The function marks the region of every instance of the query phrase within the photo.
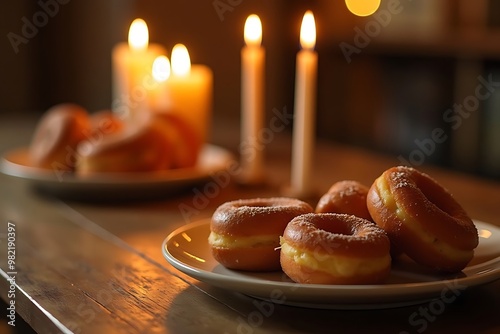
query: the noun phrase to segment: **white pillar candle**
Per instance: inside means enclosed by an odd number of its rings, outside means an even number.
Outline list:
[[[296,71],[293,136],[291,182],[291,192],[300,196],[305,196],[309,195],[313,192],[312,177],[312,165],[314,156],[315,134],[316,94],[317,68],[317,54],[314,50],[316,39],[316,30],[314,17],[311,11],[307,11],[304,16],[302,23],[300,34],[300,41],[302,50],[298,52],[296,60]]]
[[[122,118],[127,119],[132,119],[136,117],[147,108],[147,90],[145,86],[151,79],[151,68],[154,60],[158,56],[166,53],[166,49],[157,44],[150,44],[148,27],[143,19],[137,19],[132,22],[129,30],[128,43],[120,43],[115,46],[112,51],[113,93],[112,109]]]
[[[265,61],[265,49],[261,46],[262,36],[262,27],[261,22],[258,16],[253,14],[248,17],[245,23],[244,32],[244,39],[246,44],[241,51],[241,127],[240,160],[241,170],[240,181],[249,184],[262,182],[264,177],[263,159],[264,153],[264,147],[259,141],[264,121],[264,83]]]
[[[213,99],[213,75],[211,69],[204,65],[192,65],[190,59],[189,53],[186,47],[182,44],[178,44],[173,47],[171,58],[171,70],[170,77],[164,82],[162,90],[163,96],[159,99],[160,105],[152,106],[154,110],[176,114],[188,124],[191,125],[192,129],[198,134],[198,139],[202,142],[206,141],[211,122]]]

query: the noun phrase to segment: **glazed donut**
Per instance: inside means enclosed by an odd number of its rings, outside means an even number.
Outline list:
[[[281,239],[281,266],[284,272],[294,281],[299,283],[322,284],[373,284],[382,282],[389,274],[391,266],[390,247],[390,242],[384,231],[372,222],[353,215],[330,213],[314,213],[299,216],[293,219],[287,226]]]
[[[470,261],[478,244],[478,232],[472,220],[450,193],[429,176],[413,168],[400,166],[388,169],[379,177],[375,181],[368,192],[367,205],[375,223],[386,231],[393,245],[418,263],[442,272],[456,272],[462,270]]]
[[[202,143],[197,133],[192,129],[191,125],[175,114],[174,113],[160,112],[152,113],[150,122],[152,122],[163,128],[163,132],[169,139],[172,144],[172,149],[171,153],[172,159],[172,168],[186,168],[195,166],[201,149]]]
[[[123,131],[105,137],[100,141],[94,143],[89,141],[82,142],[78,147],[78,151],[81,155],[76,170],[78,174],[83,175],[97,173],[147,172],[164,170],[170,168],[171,164],[170,145],[166,137],[159,128],[149,123],[138,125],[130,125],[125,127]]]
[[[331,186],[327,193],[322,196],[317,205],[315,211],[318,213],[338,213],[351,214],[371,221],[372,219],[367,208],[366,199],[369,188],[357,181],[349,180],[337,182]]]
[[[295,217],[302,214],[313,212],[313,208],[308,204],[297,199],[277,197],[278,198],[263,198],[239,200],[223,203],[213,214],[210,226],[211,233],[208,240],[213,256],[219,263],[228,268],[233,269],[251,271],[271,271],[280,269],[279,239],[288,223]]]
[[[60,170],[73,170],[77,162],[76,146],[83,140],[86,139],[85,135],[89,133],[90,129],[89,117],[87,111],[83,108],[74,104],[59,104],[47,110],[37,125],[36,129],[29,148],[29,158],[31,163],[34,167],[47,168],[52,168]]]

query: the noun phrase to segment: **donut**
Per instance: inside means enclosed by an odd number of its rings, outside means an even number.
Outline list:
[[[96,112],[95,112],[90,115],[91,131],[92,138],[95,140],[99,140],[103,137],[108,135],[117,133],[123,130],[124,126],[124,122],[119,118],[110,110],[101,110]]]
[[[366,200],[369,188],[357,181],[349,180],[335,182],[330,188],[327,193],[321,197],[316,207],[316,213],[338,213],[351,214],[368,220],[372,220],[367,208]]]
[[[390,247],[390,242],[384,231],[374,223],[362,218],[352,215],[332,213],[313,213],[299,216],[293,219],[287,226],[281,239],[281,245],[280,260],[283,271],[294,281],[298,283],[317,284],[376,284],[384,281],[390,273],[391,264]]]
[[[84,141],[78,146],[78,150],[81,155],[77,168],[77,174],[82,175],[97,173],[149,172],[165,170],[170,168],[171,164],[171,156],[170,154],[171,146],[166,137],[159,128],[149,123],[137,125],[128,125],[121,132],[104,137],[99,141],[94,143],[89,141]]]
[[[457,272],[462,270],[470,261],[478,244],[478,232],[472,220],[461,206],[446,189],[428,175],[410,167],[398,166],[387,170],[375,180],[368,193],[367,202],[368,209],[374,221],[387,232],[392,244],[399,250],[418,263],[438,271],[447,272]]]
[[[90,123],[87,111],[82,107],[75,104],[59,104],[46,111],[37,125],[29,148],[29,159],[32,166],[42,168],[51,168],[61,170],[74,170],[77,163],[77,155],[76,148],[79,143],[85,139],[90,130]]]
[[[208,240],[213,257],[222,265],[228,268],[247,271],[267,271],[280,270],[280,251],[278,250],[280,237],[288,223],[295,217],[302,214],[313,212],[313,208],[308,204],[297,199],[277,197],[275,198],[268,198],[246,199],[227,202],[218,207],[212,217],[210,225],[211,232]]]
[[[158,112],[156,113],[152,113],[150,122],[155,123],[162,128],[163,133],[168,137],[172,145],[171,155],[172,161],[172,168],[187,168],[195,166],[201,149],[202,143],[201,139],[191,125],[174,113],[162,112]]]

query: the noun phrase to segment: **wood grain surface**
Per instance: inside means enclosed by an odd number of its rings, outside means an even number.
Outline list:
[[[233,182],[219,189],[215,196],[195,204],[196,193],[203,193],[203,183],[173,196],[154,200],[119,203],[113,202],[69,201],[39,193],[24,180],[0,174],[0,268],[4,278],[0,280],[0,296],[8,303],[6,234],[8,222],[14,222],[16,230],[16,312],[39,333],[316,333],[324,332],[353,333],[498,333],[500,329],[498,310],[500,306],[500,281],[466,290],[454,301],[438,309],[432,303],[391,309],[346,311],[301,308],[269,303],[237,293],[209,286],[179,272],[165,261],[161,252],[161,243],[170,232],[183,225],[210,216],[217,206],[226,201],[241,198],[277,196],[289,179],[290,137],[284,133],[267,146],[267,162],[268,184],[263,187],[242,187]],[[315,184],[318,197],[334,182],[343,179],[355,179],[368,185],[387,168],[397,164],[397,159],[354,148],[320,142],[316,154]],[[450,190],[473,218],[500,226],[500,184],[466,175],[428,166],[422,168]],[[216,143],[237,142],[227,132],[224,137],[216,138]],[[187,216],[182,214],[182,207],[197,208]],[[309,200],[314,205],[317,198]]]

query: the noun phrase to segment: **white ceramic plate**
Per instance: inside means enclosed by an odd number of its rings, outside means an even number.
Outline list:
[[[175,169],[158,172],[144,173],[109,173],[95,174],[83,177],[75,175],[70,172],[64,172],[30,166],[27,148],[21,148],[10,151],[4,154],[1,164],[1,171],[5,174],[25,179],[33,183],[36,187],[52,194],[64,197],[83,199],[127,199],[148,198],[177,192],[210,179],[213,174],[227,169],[234,160],[230,152],[220,147],[212,145],[205,145],[200,153],[198,164],[194,168]]]
[[[431,299],[441,297],[447,300],[453,300],[474,286],[491,282],[500,278],[500,228],[483,222],[475,221],[481,239],[473,260],[461,273],[446,277],[436,275],[426,271],[409,260],[402,259],[399,264],[394,265],[389,278],[386,284],[372,285],[335,285],[301,284],[293,283],[283,272],[260,273],[229,270],[222,266],[212,257],[207,240],[210,234],[208,219],[179,228],[167,237],[162,246],[163,254],[168,262],[181,271],[194,278],[218,287],[231,290],[273,302],[296,306],[318,308],[349,309],[373,309],[405,306],[422,303]]]

